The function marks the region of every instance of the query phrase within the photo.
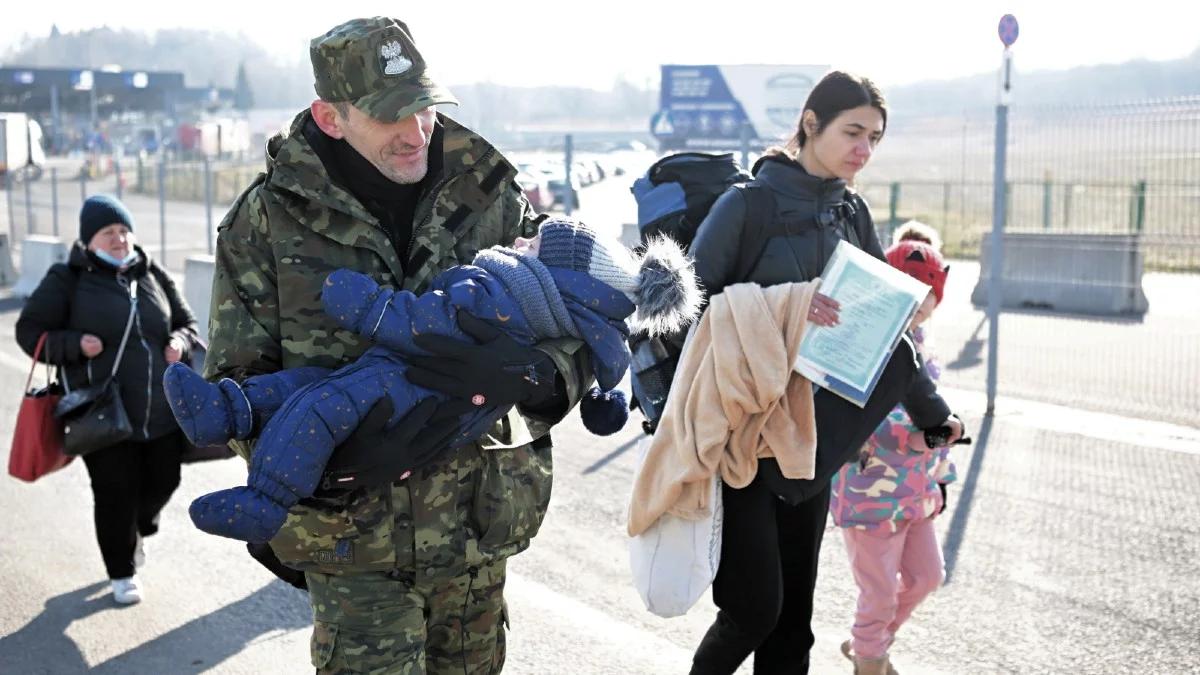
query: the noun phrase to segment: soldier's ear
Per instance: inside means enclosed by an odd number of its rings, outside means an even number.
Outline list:
[[[342,128],[344,120],[334,104],[319,99],[313,101],[310,108],[311,113],[316,124],[326,135],[336,139],[344,138],[344,132]]]

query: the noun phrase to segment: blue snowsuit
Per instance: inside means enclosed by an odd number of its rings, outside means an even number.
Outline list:
[[[457,326],[456,313],[462,309],[527,345],[560,335],[543,335],[534,330],[511,290],[495,275],[477,266],[467,265],[452,268],[435,277],[428,291],[420,295],[380,287],[366,275],[343,269],[329,275],[322,295],[323,309],[341,325],[376,342],[355,362],[331,372],[309,368],[251,377],[241,386],[255,418],[265,422],[251,460],[247,486],[223,490],[197,498],[188,510],[197,527],[208,533],[259,543],[271,539],[281,527],[291,506],[314,492],[334,448],[348,438],[379,399],[390,397],[394,412],[389,424],[395,423],[424,398],[446,396],[411,384],[405,377],[406,357],[428,355],[412,343],[416,334],[434,334],[470,342]],[[579,336],[589,347],[598,384],[605,390],[617,387],[629,365],[627,318],[634,312],[634,304],[623,294],[583,272],[546,267]],[[486,404],[462,417],[451,447],[473,442],[508,410]],[[185,368],[168,374],[168,391],[172,399],[196,396],[191,385],[213,387]],[[244,430],[251,423],[243,414],[234,426]],[[271,392],[259,400],[255,392]]]

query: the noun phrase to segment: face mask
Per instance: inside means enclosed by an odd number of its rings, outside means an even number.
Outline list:
[[[121,268],[130,264],[137,260],[138,254],[135,250],[131,249],[127,255],[123,259],[119,259],[102,249],[98,248],[93,252],[102,260],[117,268]]]

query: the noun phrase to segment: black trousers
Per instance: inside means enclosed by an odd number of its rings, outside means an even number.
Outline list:
[[[813,598],[830,494],[828,485],[813,498],[793,506],[774,496],[760,476],[744,489],[723,488],[724,518],[720,567],[713,584],[713,599],[720,611],[695,652],[692,674],[732,674],[753,651],[755,675],[808,672],[809,652],[815,641],[811,628]]]
[[[89,473],[94,500],[94,520],[97,539],[109,579],[129,578],[134,572],[133,558],[138,534],[144,537],[157,533],[160,512],[180,483],[180,456],[183,438],[181,432],[177,431],[165,436],[145,442],[129,441],[85,455],[83,459]]]

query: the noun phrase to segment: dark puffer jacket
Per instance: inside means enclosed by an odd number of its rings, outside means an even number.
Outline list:
[[[782,156],[765,156],[754,166],[753,188],[769,190],[774,202],[773,223],[756,226],[747,223],[748,206],[741,191],[732,188],[719,198],[699,228],[689,253],[695,260],[695,269],[709,296],[721,292],[726,286],[749,281],[764,286],[812,280],[820,275],[840,240],[845,240],[881,260],[885,258],[866,202],[840,179],[820,179],[808,174],[798,162]],[[899,390],[905,391],[901,400],[917,427],[928,428],[941,424],[951,413],[917,356],[899,348],[891,361],[903,358],[917,362],[915,375],[898,363],[891,364],[872,399],[895,397],[860,410],[827,392],[819,392],[816,401],[818,430],[826,442],[818,443],[817,474],[811,481],[783,480],[773,459],[762,460],[760,467],[779,494],[797,502],[815,493],[857,450],[900,397]],[[760,246],[763,252],[748,274],[738,275],[744,246]],[[784,495],[783,481],[790,485],[795,494]]]
[[[84,334],[94,334],[103,342],[103,350],[91,363],[91,382],[101,383],[111,372],[129,315],[130,303],[129,280],[137,279],[137,313],[117,375],[122,398],[134,429],[133,441],[156,439],[178,429],[162,390],[162,378],[166,365],[164,351],[171,337],[178,337],[188,346],[196,339],[196,320],[169,276],[139,248],[140,260],[122,273],[75,242],[67,263],[53,265],[25,304],[16,324],[16,339],[23,350],[31,357],[42,332],[48,333],[42,360],[59,366],[71,389],[89,385],[88,361],[81,352],[80,341]]]
[[[820,275],[840,240],[845,240],[881,260],[885,259],[867,204],[840,179],[822,179],[809,175],[797,162],[782,157],[766,156],[755,165],[752,187],[770,191],[774,204],[773,223],[762,229],[746,226],[748,208],[741,190],[729,190],[718,199],[701,225],[690,250],[696,262],[696,270],[709,295],[721,292],[726,285],[749,281],[765,286],[812,280]],[[762,247],[761,256],[745,278],[737,278],[742,244]],[[764,246],[756,233],[765,232],[768,236]]]

